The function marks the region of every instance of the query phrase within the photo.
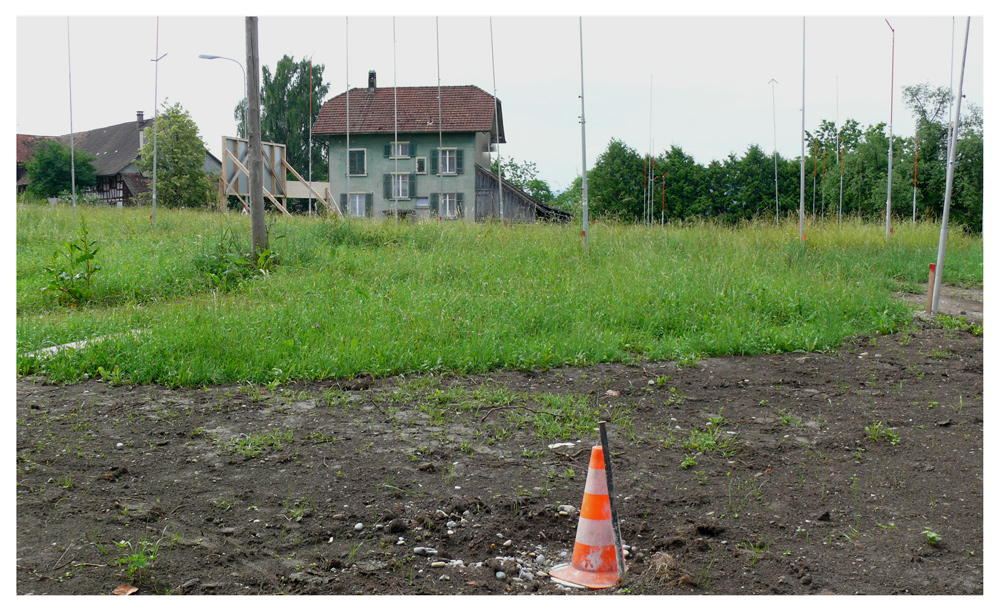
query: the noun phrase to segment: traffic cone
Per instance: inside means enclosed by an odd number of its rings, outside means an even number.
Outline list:
[[[555,579],[575,585],[598,589],[612,587],[619,578],[618,566],[615,550],[611,511],[602,446],[593,446],[592,453],[575,541],[572,563],[554,567],[549,575]]]

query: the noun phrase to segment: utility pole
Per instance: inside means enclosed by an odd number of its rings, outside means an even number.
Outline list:
[[[246,17],[247,96],[248,138],[248,158],[252,253],[255,258],[266,249],[267,240],[263,198],[263,169],[260,116],[260,102],[258,38],[258,17]]]

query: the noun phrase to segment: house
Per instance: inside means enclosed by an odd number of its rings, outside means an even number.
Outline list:
[[[356,88],[330,99],[322,106],[313,128],[313,135],[328,139],[331,189],[345,213],[355,217],[383,218],[391,215],[415,217],[419,219],[456,219],[474,221],[500,217],[499,197],[503,193],[503,219],[529,221],[541,218],[568,220],[569,213],[548,207],[505,181],[501,187],[498,177],[489,171],[491,154],[496,144],[506,142],[500,101],[476,86],[457,86],[377,87],[375,71],[369,71],[368,89]]]
[[[86,151],[95,157],[94,164],[97,176],[97,186],[87,190],[86,194],[95,196],[105,203],[118,205],[133,204],[136,196],[151,190],[151,178],[143,175],[137,168],[136,161],[143,145],[144,129],[153,126],[155,119],[144,119],[144,112],[138,110],[136,120],[111,126],[73,134],[73,145],[75,149]],[[57,137],[17,135],[18,191],[23,191],[27,184],[27,177],[23,175],[23,164],[28,161],[35,147],[44,140],[58,140],[69,147],[70,134]],[[217,174],[221,168],[221,162],[206,149],[203,170]]]

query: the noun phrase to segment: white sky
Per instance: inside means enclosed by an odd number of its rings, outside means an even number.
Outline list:
[[[752,17],[739,5],[701,3],[699,17],[670,13],[675,6],[626,3],[582,4],[587,163],[591,168],[614,136],[644,154],[653,140],[656,153],[677,144],[703,165],[734,152],[740,157],[752,142],[771,152],[777,131],[777,149],[784,158],[800,155],[803,57],[803,6],[755,3]],[[226,56],[246,65],[244,16],[199,16],[199,5],[184,5],[177,16],[166,15],[156,16],[120,17],[135,12],[134,5],[113,4],[80,17],[78,8],[45,7],[50,16],[16,16],[16,133],[58,135],[70,132],[69,61],[72,69],[72,116],[74,132],[135,120],[136,110],[153,117],[155,100],[178,102],[191,113],[207,146],[219,156],[222,135],[235,135],[234,107],[243,94],[242,71],[231,61],[198,59],[200,53]],[[427,9],[440,13],[438,34],[432,13],[413,16],[416,3],[379,3],[380,16],[349,16],[328,11],[343,4],[304,5],[314,16],[270,16],[274,3],[259,6],[260,63],[273,69],[283,54],[323,64],[331,98],[347,86],[364,87],[369,69],[377,70],[379,86],[436,85],[439,40],[441,85],[476,85],[492,94],[491,36],[488,6],[432,4]],[[839,7],[852,16],[806,16],[806,129],[814,130],[821,120],[856,119],[863,127],[890,119],[890,92],[893,92],[893,135],[912,136],[914,123],[900,96],[903,86],[927,82],[936,87],[949,84],[953,21],[942,3],[847,2]],[[581,170],[580,89],[580,27],[578,17],[563,8],[538,14],[544,3],[506,2],[492,20],[497,95],[502,102],[508,144],[501,146],[501,156],[536,162],[540,175],[557,191],[566,188]],[[973,13],[964,86],[967,101],[984,107],[984,2],[960,2],[947,5],[947,10],[960,11],[955,21],[954,87],[957,92],[966,14]],[[893,39],[886,17],[895,29],[895,88],[891,88]],[[156,44],[163,59],[155,71]],[[773,118],[771,78],[776,80]],[[396,37],[394,67],[393,11]]]

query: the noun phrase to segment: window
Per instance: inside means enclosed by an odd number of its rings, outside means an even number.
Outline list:
[[[366,159],[366,149],[351,149],[348,153],[348,176],[367,176]]]
[[[455,149],[440,149],[440,169],[441,174],[457,174],[457,166],[456,161],[457,157],[457,153]]]
[[[348,214],[352,217],[366,217],[366,199],[364,193],[351,193],[350,197]]]
[[[418,174],[426,174],[427,172],[426,157],[417,157],[415,164],[415,172]]]
[[[392,199],[407,199],[410,197],[409,192],[409,174],[392,174]]]
[[[447,193],[445,194],[441,194],[440,207],[441,205],[440,212],[441,216],[447,218],[453,218],[457,216],[457,194],[453,193]]]
[[[409,142],[393,142],[391,145],[391,151],[390,158],[409,158]]]

